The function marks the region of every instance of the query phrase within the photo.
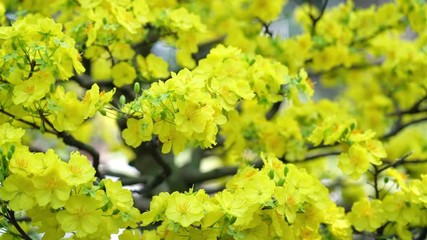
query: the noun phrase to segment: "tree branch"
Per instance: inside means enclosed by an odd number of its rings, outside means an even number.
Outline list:
[[[92,164],[96,171],[95,176],[99,178],[99,179],[103,179],[104,178],[103,174],[99,171],[100,160],[100,156],[98,151],[93,147],[90,145],[84,143],[74,138],[73,136],[66,132],[57,132],[57,136],[58,136],[63,139],[64,143],[68,145],[70,145],[87,152],[92,156]]]
[[[411,151],[403,156],[395,162],[393,164],[389,164],[385,166],[381,167],[374,165],[372,165],[374,170],[375,171],[369,171],[372,175],[374,179],[373,181],[373,185],[375,193],[375,199],[380,199],[380,193],[381,189],[379,189],[379,182],[378,184],[379,179],[379,175],[384,171],[389,168],[398,166],[399,165],[404,164],[405,160],[413,153]],[[378,231],[383,231],[380,229],[378,229]]]
[[[144,185],[143,189],[142,189],[141,193],[146,194],[150,193],[153,189],[159,185],[171,175],[172,171],[171,167],[168,164],[162,157],[158,152],[154,143],[149,144],[151,154],[156,162],[163,170],[163,171],[156,175],[153,180]]]
[[[51,122],[43,116],[41,114],[40,116],[43,122],[47,123],[54,131],[55,129],[55,133],[58,137],[62,138],[63,142],[68,145],[73,146],[81,150],[83,150],[90,154],[92,157],[92,164],[96,171],[95,176],[99,178],[99,179],[103,179],[105,177],[100,173],[99,169],[100,161],[100,156],[98,151],[93,147],[76,139],[71,135],[65,131],[61,132],[57,131]]]
[[[257,18],[255,19],[260,22],[264,29],[265,34],[267,34],[270,38],[273,37],[273,34],[270,29],[270,24],[272,23],[267,23],[262,20],[263,19]]]
[[[8,213],[7,216],[5,216],[10,222],[17,230],[23,239],[28,240],[32,240],[27,234],[20,226],[15,217],[15,212],[11,210],[8,209],[7,212]]]
[[[372,174],[374,178],[373,185],[375,193],[375,199],[380,199],[380,191],[378,183],[378,179],[379,175],[381,172],[377,166],[376,165],[372,165],[374,169],[374,171],[370,173]]]
[[[8,112],[2,108],[0,108],[0,112],[8,116],[14,120],[15,120],[28,125],[35,129],[40,129],[40,126],[32,122],[22,119],[21,119],[17,117],[11,113]],[[45,129],[45,133],[46,132],[56,135],[56,132],[53,131],[48,129]]]
[[[320,10],[320,14],[316,17],[310,12],[309,16],[312,22],[311,36],[316,34],[316,26],[318,22],[322,17],[325,11],[326,7],[328,3],[328,0],[324,0],[326,1],[322,4],[322,6]],[[312,6],[311,0],[310,2],[310,6]]]
[[[383,167],[378,170],[381,172],[382,172],[389,168],[394,167],[395,167],[406,164],[418,164],[427,163],[427,159],[421,160],[413,160],[407,161],[407,158],[413,153],[412,151],[406,154],[396,161],[392,163],[389,163]]]
[[[55,135],[58,137],[62,138],[64,142],[68,145],[78,148],[87,152],[92,156],[93,166],[95,168],[96,172],[96,177],[102,179],[103,177],[99,170],[100,161],[100,157],[98,151],[90,145],[84,143],[74,138],[73,136],[66,132],[60,132],[56,130],[55,129],[52,123],[50,123],[47,119],[42,116],[39,117],[41,117],[43,122],[47,123],[51,128],[52,129],[45,129],[44,131],[51,134]],[[40,126],[32,122],[30,122],[26,120],[17,118],[16,116],[8,112],[1,108],[0,107],[0,112],[12,118],[13,119],[28,125],[35,129],[40,129]]]
[[[385,140],[397,134],[401,131],[407,127],[408,127],[414,124],[420,123],[426,121],[427,121],[427,117],[423,117],[423,118],[418,119],[408,122],[404,124],[398,124],[389,132],[385,134],[378,139],[383,140]]]
[[[237,173],[238,169],[237,167],[224,167],[222,168],[217,168],[207,172],[202,173],[190,174],[189,174],[185,176],[185,180],[186,182],[195,184],[210,180],[233,175]]]
[[[427,112],[427,108],[420,108],[421,104],[425,101],[427,100],[427,95],[426,95],[418,101],[413,104],[410,108],[406,110],[402,110],[400,111],[398,110],[392,113],[388,114],[390,116],[401,115],[410,114],[414,114],[418,113]]]
[[[341,151],[334,151],[332,152],[322,153],[310,156],[308,156],[303,160],[304,162],[309,161],[315,160],[322,157],[331,156],[335,156],[341,154]]]
[[[218,168],[204,173],[200,173],[188,174],[185,177],[187,182],[193,184],[215,179],[222,177],[229,176],[236,174],[238,170],[238,167],[221,167],[223,168]],[[292,163],[296,164],[311,161],[316,160],[322,157],[338,155],[342,152],[337,151],[333,151],[333,152],[322,153],[305,157],[304,159],[300,161],[296,161],[292,162],[287,160],[284,158],[279,158],[282,162],[287,163]],[[263,162],[261,161],[256,161],[253,163],[253,167],[257,168],[261,168],[263,166]]]
[[[279,101],[274,103],[269,111],[268,113],[267,111],[266,117],[265,115],[266,120],[271,120],[277,113],[280,109],[280,107],[282,103],[282,101]]]
[[[416,240],[425,240],[427,237],[427,227],[423,227],[420,234]]]

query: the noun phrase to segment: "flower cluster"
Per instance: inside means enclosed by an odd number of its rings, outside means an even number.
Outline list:
[[[206,148],[215,145],[218,126],[226,122],[230,112],[235,108],[241,99],[249,100],[255,99],[262,104],[271,104],[279,101],[293,89],[301,88],[310,91],[306,85],[307,75],[302,72],[295,80],[289,76],[286,67],[277,62],[257,56],[243,55],[237,48],[220,46],[212,50],[206,59],[201,60],[197,68],[193,70],[183,69],[166,81],[153,83],[138,99],[125,105],[123,111],[128,113],[127,128],[123,131],[122,135],[128,145],[135,147],[139,146],[141,142],[151,140],[153,134],[157,134],[159,139],[163,144],[162,152],[167,154],[172,148],[174,153],[180,153],[187,145],[192,143]],[[288,84],[288,91],[281,91]]]
[[[0,75],[3,86],[0,90],[2,97],[0,104],[3,108],[13,106],[11,113],[25,117],[25,108],[32,113],[32,118],[40,119],[41,122],[50,121],[54,129],[59,131],[68,130],[73,131],[85,120],[94,116],[97,111],[102,111],[111,100],[115,90],[104,92],[95,84],[80,97],[73,91],[66,91],[58,80],[67,80],[76,73],[79,74],[85,71],[80,61],[80,55],[74,46],[74,40],[62,32],[62,25],[54,22],[54,20],[36,15],[30,15],[18,20],[8,27],[0,27],[0,36],[1,42]]]
[[[422,175],[420,179],[414,179],[410,181],[404,181],[400,183],[402,190],[387,195],[381,200],[376,199],[370,200],[367,198],[363,198],[353,204],[351,211],[347,214],[347,218],[358,231],[374,231],[384,225],[384,235],[391,235],[396,234],[402,239],[413,239],[413,234],[409,229],[419,226],[424,226],[427,224],[426,209],[426,203],[425,198],[427,191],[426,187],[427,179],[427,175]],[[386,225],[387,222],[392,224]]]
[[[387,157],[385,150],[381,142],[375,139],[374,140],[375,133],[370,130],[363,132],[361,130],[357,129],[355,123],[350,121],[341,120],[335,117],[329,117],[324,119],[321,123],[317,125],[308,139],[311,142],[316,146],[323,142],[324,145],[331,145],[337,143],[344,143],[348,147],[345,152],[340,154],[338,166],[347,175],[356,179],[358,178],[369,169],[370,164],[378,165],[382,164],[381,159]]]
[[[80,62],[80,55],[74,47],[75,43],[73,39],[69,37],[62,32],[62,25],[54,22],[52,19],[42,17],[35,15],[30,15],[16,21],[11,27],[0,27],[0,42],[1,46],[0,55],[0,75],[2,79],[14,86],[12,99],[14,104],[21,104],[28,106],[41,99],[46,96],[49,92],[56,79],[66,80],[73,76],[75,70],[78,74],[84,72],[84,68]]]
[[[9,211],[20,211],[25,210],[32,220],[32,224],[38,227],[38,232],[43,233],[46,239],[59,239],[66,233],[74,233],[77,238],[96,239],[108,238],[112,233],[118,233],[119,228],[136,227],[140,219],[140,213],[133,205],[133,199],[130,191],[122,188],[121,182],[113,182],[110,178],[95,183],[95,171],[87,157],[77,152],[72,152],[67,162],[62,161],[53,150],[49,150],[45,153],[31,153],[26,146],[20,144],[20,139],[24,133],[23,129],[15,128],[8,124],[0,125],[0,131],[4,133],[6,137],[1,144],[2,153],[7,149],[13,149],[6,158],[2,156],[2,173],[8,176],[2,182],[0,189],[0,196],[3,201],[2,204],[7,204]],[[6,210],[2,207],[2,214],[6,214]]]
[[[291,164],[284,164],[273,156],[263,157],[264,165],[261,170],[248,166],[241,168],[237,174],[228,182],[225,189],[210,197],[202,190],[195,192],[180,193],[176,192],[171,194],[163,193],[154,197],[150,206],[150,210],[142,214],[142,221],[144,226],[157,222],[161,224],[155,233],[151,231],[144,231],[142,236],[156,236],[162,239],[177,237],[200,237],[206,239],[228,238],[239,239],[280,238],[313,239],[320,238],[319,228],[326,227],[334,237],[341,239],[349,238],[351,233],[349,221],[345,218],[344,209],[338,207],[329,199],[327,190],[318,180]]]

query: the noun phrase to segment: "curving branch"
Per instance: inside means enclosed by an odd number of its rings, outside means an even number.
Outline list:
[[[341,151],[334,151],[330,152],[322,153],[318,154],[305,157],[304,161],[303,159],[302,161],[304,162],[316,160],[323,157],[330,156],[335,156],[341,154]]]
[[[270,38],[273,37],[273,33],[270,28],[271,23],[268,23],[259,18],[256,18],[256,20],[260,22],[264,29],[264,33],[268,35]]]
[[[396,161],[392,163],[385,163],[387,164],[378,170],[381,172],[382,172],[389,168],[394,167],[394,168],[401,165],[412,164],[420,164],[427,163],[427,159],[409,160],[406,159],[412,154],[412,151],[406,154],[402,157]]]
[[[418,101],[413,104],[409,109],[405,110],[398,110],[392,113],[388,114],[390,116],[400,116],[408,114],[415,114],[420,113],[427,112],[427,108],[421,108],[421,106],[426,100],[427,102],[427,95],[426,95]]]
[[[43,122],[48,124],[52,128],[50,129],[43,128],[45,132],[55,135],[63,140],[65,144],[72,146],[85,151],[91,155],[93,163],[92,164],[96,171],[95,176],[101,179],[105,177],[100,173],[99,169],[100,161],[100,156],[97,150],[90,145],[84,143],[74,138],[73,136],[66,132],[60,132],[55,129],[52,123],[45,118],[46,117],[40,116]],[[40,126],[32,122],[22,119],[18,118],[14,115],[1,108],[0,107],[0,112],[10,117],[15,120],[30,126],[35,129],[40,129]]]
[[[12,114],[13,113],[8,112],[2,108],[0,108],[0,113],[2,113],[6,115],[16,121],[18,121],[25,124],[30,126],[35,129],[40,129],[40,126],[32,122],[28,121],[24,119],[19,118]],[[53,131],[48,129],[43,130],[48,133],[56,135],[56,132]]]
[[[234,175],[238,172],[238,167],[223,167],[219,168],[206,172],[202,173],[197,173],[193,172],[185,174],[185,181],[191,184],[200,183],[210,180],[217,179],[223,177]],[[342,152],[336,151],[321,153],[319,154],[307,156],[301,161],[292,161],[287,160],[283,157],[278,159],[285,163],[291,163],[295,164],[307,162],[311,161],[316,160],[323,157],[339,155]],[[262,161],[258,160],[253,163],[253,167],[260,168],[264,165]]]
[[[151,181],[144,185],[143,189],[139,192],[146,195],[150,193],[153,189],[162,183],[172,174],[172,170],[168,163],[164,160],[158,151],[157,152],[156,146],[157,145],[152,142],[149,146],[151,155],[152,155],[155,161],[163,170],[163,171],[156,175]]]
[[[185,176],[185,180],[186,182],[194,184],[204,182],[210,180],[217,179],[223,177],[234,175],[237,173],[238,169],[237,167],[223,167],[221,168],[214,169],[212,170],[207,172],[201,173],[194,173],[186,174]]]
[[[95,148],[90,145],[84,143],[74,138],[73,136],[66,132],[57,132],[57,136],[63,139],[64,143],[68,145],[73,146],[77,148],[85,151],[89,153],[92,157],[92,164],[96,171],[95,176],[99,178],[99,179],[103,179],[105,177],[104,176],[99,170],[100,161],[100,157],[99,153]]]
[[[328,5],[328,0],[325,0],[322,5],[320,11],[320,12],[318,16],[314,16],[310,11],[309,15],[310,19],[311,19],[312,23],[311,35],[315,35],[316,33],[316,27],[318,22],[322,17],[326,9],[327,3]],[[313,4],[312,1],[310,0],[309,2],[310,8]]]
[[[373,183],[372,185],[374,189],[375,195],[375,199],[380,199],[380,194],[381,190],[379,187],[379,175],[384,171],[392,167],[396,167],[396,166],[404,164],[406,159],[413,153],[411,151],[403,156],[395,162],[391,164],[388,164],[382,167],[374,165],[372,165],[373,169],[373,171],[369,171],[372,175],[374,179],[373,178]]]
[[[395,126],[394,127],[391,131],[385,134],[378,139],[382,140],[386,140],[393,136],[397,134],[401,131],[407,127],[408,127],[415,124],[420,123],[427,121],[427,117],[422,117],[424,118],[415,119],[417,120],[410,121],[406,123],[399,123]]]
[[[19,233],[21,235],[22,239],[28,240],[32,240],[32,238],[22,229],[17,220],[15,216],[15,212],[11,210],[8,209],[6,215],[3,215],[16,229]]]

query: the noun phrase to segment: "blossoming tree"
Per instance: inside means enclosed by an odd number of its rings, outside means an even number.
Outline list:
[[[285,17],[281,11],[288,3],[284,0],[189,1],[163,0],[3,0],[0,4],[0,208],[2,239],[109,239],[113,233],[121,239],[351,239],[355,238],[402,239],[426,239],[427,232],[427,4],[417,0],[401,0],[367,8],[357,8],[352,1],[329,7],[327,0],[315,5],[308,1],[297,6],[291,15],[301,28],[301,32],[284,38],[271,31],[274,21]],[[120,152],[140,173],[136,176],[128,176],[102,167],[101,159],[109,152]],[[174,55],[160,54],[154,49],[161,43],[169,46]],[[132,191],[124,186],[135,184],[142,187]],[[117,182],[105,175],[120,177]]]

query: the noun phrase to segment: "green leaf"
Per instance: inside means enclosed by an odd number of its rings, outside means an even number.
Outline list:
[[[284,176],[286,177],[288,175],[289,169],[287,166],[285,166],[284,171]]]
[[[275,174],[273,170],[271,168],[268,174],[268,176],[271,178],[269,179],[274,179]]]

